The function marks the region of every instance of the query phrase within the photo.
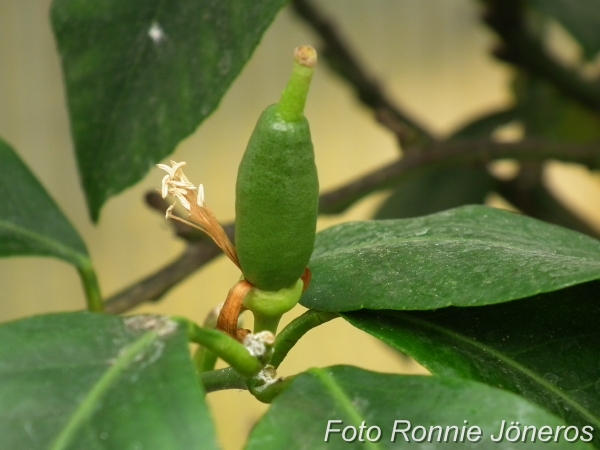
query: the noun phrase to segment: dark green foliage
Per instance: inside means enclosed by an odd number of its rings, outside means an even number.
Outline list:
[[[600,278],[600,242],[575,232],[510,212],[482,206],[467,206],[420,218],[349,223],[330,228],[318,234],[314,252],[310,265],[313,275],[312,284],[300,302],[306,307],[327,311],[349,311],[363,308],[408,310],[435,309],[447,306],[481,306],[523,298]]]
[[[89,259],[86,247],[79,235],[44,188],[10,146],[0,139],[0,166],[3,172],[0,181],[0,257],[27,255],[50,256],[62,259],[78,267],[89,265]]]
[[[286,1],[282,0],[259,0],[248,2],[241,0],[177,0],[166,2],[155,0],[111,0],[91,3],[80,0],[55,0],[52,9],[52,22],[63,64],[72,129],[80,173],[92,219],[97,222],[102,205],[106,200],[139,181],[155,163],[173,152],[179,142],[194,131],[203,120],[215,110],[225,92],[248,60],[266,28]]]
[[[597,344],[600,338],[600,305],[598,301],[599,282],[592,282],[548,294],[541,294],[528,299],[480,308],[448,308],[432,312],[362,311],[343,315],[351,323],[396,348],[410,355],[436,375],[472,379],[515,392],[542,406],[568,422],[579,426],[592,425],[595,431],[597,446],[600,427],[600,348]]]
[[[556,427],[565,423],[519,397],[476,383],[464,380],[374,373],[348,366],[340,366],[324,369],[312,369],[298,377],[286,392],[276,399],[268,413],[263,417],[251,434],[247,450],[305,449],[392,448],[462,449],[497,448],[508,450],[521,448],[521,444],[511,444],[505,440],[499,444],[491,441],[491,435],[497,436],[502,420],[518,421],[527,425]],[[395,442],[390,441],[395,420],[409,420],[413,427],[424,426],[428,432],[430,426],[463,426],[466,420],[467,426],[478,425],[482,432],[481,442],[473,443],[464,437],[464,442],[453,442],[454,431],[447,434],[448,442],[436,442],[437,431],[433,432],[431,442],[427,438],[419,444],[413,441],[408,443],[401,434],[396,434]],[[358,431],[354,442],[345,442],[341,433],[333,433],[325,443],[325,436],[328,420],[343,420],[343,423],[332,423],[331,428],[342,429],[347,426],[359,428],[362,422],[368,428],[375,425],[382,429],[379,442],[359,441]],[[564,449],[566,443],[563,438],[560,443],[548,442],[529,443],[528,448],[544,448]],[[591,445],[578,442],[567,445],[569,449],[592,449]],[[406,425],[399,425],[399,429],[404,429]],[[376,437],[376,429],[370,436]],[[422,432],[416,432],[417,440]],[[350,430],[346,437],[353,436]]]
[[[186,333],[178,329],[176,323],[159,316],[137,316],[124,318],[88,313],[66,313],[31,318],[3,325],[0,332],[0,449],[125,449],[139,448],[160,450],[171,449],[217,449],[216,441],[209,414],[204,402],[202,390],[196,379],[189,355]]]

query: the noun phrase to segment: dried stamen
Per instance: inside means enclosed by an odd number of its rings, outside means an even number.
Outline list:
[[[156,164],[159,168],[166,171],[167,175],[162,178],[161,194],[164,199],[168,195],[174,196],[188,212],[189,221],[173,214],[173,210],[175,205],[171,205],[166,211],[165,217],[173,219],[198,229],[209,235],[235,265],[240,268],[236,250],[222,227],[204,201],[204,189],[202,183],[196,188],[187,178],[183,172],[182,167],[187,163],[171,161],[171,166],[163,164]]]

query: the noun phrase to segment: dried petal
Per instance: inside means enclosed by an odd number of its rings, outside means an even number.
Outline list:
[[[197,202],[198,206],[203,207],[204,205],[204,189],[203,184],[198,185]]]
[[[171,204],[167,209],[165,214],[165,218],[168,219],[171,217],[172,217],[172,212],[175,206],[175,204]]]
[[[164,200],[168,194],[169,187],[168,185],[168,181],[170,177],[170,175],[168,174],[164,176],[162,180],[161,195]]]

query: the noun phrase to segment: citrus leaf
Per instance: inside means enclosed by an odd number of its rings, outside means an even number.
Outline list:
[[[537,10],[554,18],[564,26],[581,45],[587,59],[593,59],[600,50],[600,0],[528,0],[528,3]]]
[[[250,2],[242,0],[172,0],[108,0],[100,2],[90,2],[79,0],[55,0],[52,9],[52,22],[63,64],[72,128],[80,174],[86,194],[90,213],[94,221],[98,220],[100,209],[106,200],[140,180],[154,164],[174,151],[176,145],[193,131],[217,106],[222,97],[251,55],[265,30],[287,1],[283,0],[257,0]]]
[[[391,195],[383,204],[375,215],[375,219],[385,219],[417,217],[465,205],[484,203],[487,194],[493,190],[495,181],[485,167],[440,167],[422,171],[400,182]]]
[[[494,190],[496,182],[485,166],[439,167],[420,171],[402,180],[395,186],[394,191],[382,205],[375,215],[375,219],[385,219],[417,217],[469,204],[483,204],[488,193]],[[449,139],[454,140],[488,137],[498,128],[518,119],[518,110],[513,108],[490,112],[463,125],[455,131]]]
[[[519,110],[520,109],[512,107],[506,109],[493,111],[478,117],[470,122],[464,124],[455,130],[450,137],[451,140],[468,139],[486,137],[492,135],[494,131],[503,126],[507,125],[520,119]]]
[[[167,318],[155,316],[136,316],[125,318],[82,312],[40,316],[6,324],[0,328],[0,448],[13,449],[168,449],[217,448],[212,424],[190,359],[186,334]]]
[[[350,323],[412,357],[436,375],[465,378],[482,382],[518,393],[576,426],[592,425],[595,431],[595,445],[599,446],[600,414],[600,331],[597,325],[600,321],[600,305],[597,300],[600,283],[595,281],[566,289],[514,302],[477,308],[448,308],[436,311],[361,311],[343,314]]]
[[[362,309],[426,310],[450,306],[479,306],[523,298],[600,278],[600,242],[584,235],[507,211],[481,206],[467,206],[420,218],[348,223],[333,227],[318,234],[311,262],[312,282],[300,302],[308,308],[324,311],[348,311]]]
[[[90,263],[86,247],[79,235],[44,188],[10,146],[0,139],[0,166],[3,170],[0,183],[0,257],[25,255],[50,256],[62,259],[78,267],[87,267]]]
[[[516,76],[513,86],[513,91],[518,101],[517,112],[525,129],[526,135],[532,137],[541,137],[545,139],[565,142],[580,143],[590,143],[597,142],[600,138],[600,118],[595,111],[591,111],[563,94],[551,84],[539,78],[521,75]]]
[[[395,448],[408,446],[427,449],[466,448],[500,448],[507,450],[521,448],[522,442],[511,443],[505,438],[501,444],[493,442],[491,436],[497,437],[502,421],[518,422],[522,425],[538,427],[546,426],[555,431],[557,426],[564,426],[564,422],[518,396],[471,381],[447,378],[392,375],[375,373],[348,366],[340,366],[324,369],[312,369],[298,376],[284,393],[275,399],[270,409],[254,428],[246,450],[299,449]],[[558,442],[529,442],[533,430],[529,429],[527,440],[528,448],[553,448],[588,449],[593,447],[581,441],[567,443],[559,432]],[[482,435],[478,443],[472,442],[478,439],[474,428],[469,440],[466,430],[463,439],[451,428],[446,435],[446,427],[479,427]],[[396,432],[394,443],[391,439],[395,421],[406,421],[411,424],[405,435]],[[343,429],[351,425],[357,429],[356,437],[352,439],[353,430],[349,429],[344,440]],[[326,443],[325,436],[327,428],[341,430],[330,434]],[[409,424],[402,422],[396,424],[396,429],[405,430]],[[361,443],[358,429],[362,423],[365,427]],[[442,435],[435,428],[429,437],[430,427],[440,426]],[[375,426],[381,429],[381,437],[375,441],[377,433]],[[419,426],[425,428],[426,437],[419,441],[424,432]],[[512,430],[511,439],[516,438],[516,430]],[[571,428],[569,438],[573,438],[575,431]],[[369,442],[368,435],[376,442]]]

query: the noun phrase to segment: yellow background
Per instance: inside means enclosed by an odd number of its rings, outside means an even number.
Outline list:
[[[162,175],[156,168],[137,186],[110,200],[104,209],[98,227],[89,222],[74,160],[59,62],[48,21],[49,0],[0,0],[0,135],[17,150],[83,236],[95,263],[104,295],[109,295],[160,267],[183,250],[183,244],[174,238],[164,218],[143,205],[143,193],[159,186]],[[485,111],[510,104],[510,70],[488,56],[495,37],[479,23],[477,2],[465,0],[328,0],[322,5],[335,19],[362,62],[404,108],[440,135]],[[319,40],[287,9],[277,17],[254,55],[223,100],[217,111],[191,136],[180,144],[172,158],[189,162],[185,173],[194,183],[204,183],[207,202],[221,221],[233,220],[235,177],[238,163],[256,119],[265,106],[276,101],[288,78],[293,47],[308,42],[318,47]],[[322,188],[327,190],[394,159],[398,152],[393,135],[376,124],[370,111],[358,103],[349,88],[322,65],[316,74],[306,113],[311,124]],[[57,260],[37,258],[0,259],[0,318],[2,322],[33,314],[81,309],[85,302],[75,269]],[[354,364],[377,371],[423,373],[424,370],[338,319],[308,335],[292,352],[279,373],[292,374],[312,366]],[[139,308],[136,312],[184,315],[201,322],[209,310],[224,299],[229,288],[239,276],[235,267],[222,257],[171,291],[159,304]],[[265,408],[245,392],[229,391],[208,395],[222,443],[225,449],[240,449],[250,429]],[[596,207],[600,192],[598,180],[579,167],[553,164],[548,174],[554,188],[587,218],[600,223]],[[355,206],[344,216],[320,220],[321,229],[337,222],[368,217],[383,197],[381,193]],[[572,46],[558,30],[557,42],[569,51]]]

